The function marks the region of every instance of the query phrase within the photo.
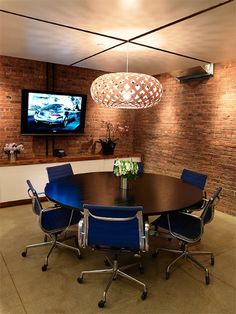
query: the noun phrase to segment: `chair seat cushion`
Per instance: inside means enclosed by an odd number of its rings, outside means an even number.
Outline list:
[[[41,227],[47,232],[52,232],[61,230],[62,231],[70,225],[78,223],[81,217],[81,213],[78,211],[73,211],[73,213],[72,212],[72,210],[65,208],[61,207],[63,208],[56,208],[49,210],[43,211],[42,210],[40,219],[41,221]],[[73,215],[71,218],[71,213]]]

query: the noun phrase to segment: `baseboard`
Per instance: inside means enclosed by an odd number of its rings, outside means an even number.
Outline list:
[[[1,202],[0,204],[0,208],[2,208],[16,206],[20,205],[29,204],[31,203],[31,199],[25,199],[21,200],[11,201],[5,202]],[[42,201],[46,201],[49,200],[45,197],[40,197],[40,200]]]

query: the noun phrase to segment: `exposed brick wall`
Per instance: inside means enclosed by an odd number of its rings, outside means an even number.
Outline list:
[[[163,85],[164,93],[161,101],[156,107],[144,110],[115,110],[105,109],[94,104],[90,96],[89,88],[93,80],[103,72],[59,65],[54,66],[55,70],[54,91],[77,92],[88,94],[86,118],[85,134],[77,137],[56,137],[55,142],[55,148],[65,148],[67,155],[74,155],[93,151],[95,141],[104,135],[104,130],[100,127],[102,119],[120,122],[126,122],[131,127],[129,136],[121,138],[115,151],[122,153],[136,151],[144,154],[145,166],[145,171],[164,174],[179,177],[183,167],[208,174],[206,189],[211,193],[218,184],[223,186],[222,198],[217,209],[231,214],[236,215],[236,162],[235,158],[236,138],[236,63],[230,63],[216,64],[214,77],[208,80],[196,81],[180,84],[174,78],[167,74],[158,77]],[[46,63],[8,57],[0,57],[0,148],[10,142],[24,143],[25,149],[23,157],[45,157],[45,141],[44,137],[20,136],[21,90],[22,88],[45,90],[47,86],[46,72]],[[0,160],[8,157],[0,151]],[[98,143],[95,152],[99,151],[100,146]]]
[[[39,136],[24,136],[20,135],[21,112],[21,89],[27,89],[46,90],[48,85],[50,90],[54,84],[54,92],[66,92],[87,94],[87,106],[85,131],[84,135],[76,136],[61,136],[55,137],[55,148],[64,148],[68,156],[72,155],[75,156],[81,153],[100,153],[101,145],[95,141],[105,136],[105,129],[101,127],[101,120],[111,121],[115,123],[128,124],[130,127],[129,135],[121,137],[116,147],[116,153],[133,152],[133,131],[132,129],[134,112],[121,110],[107,109],[103,108],[93,102],[90,96],[90,87],[93,80],[104,72],[80,68],[60,65],[54,65],[54,82],[52,82],[52,75],[46,75],[52,72],[51,66],[47,71],[47,63],[2,56],[0,58],[0,148],[2,148],[6,143],[15,142],[24,144],[25,149],[21,156],[26,158],[39,157],[45,156],[46,147],[45,144],[45,137]],[[0,152],[0,159],[8,159],[1,149]],[[51,140],[49,140],[49,149],[51,146]]]
[[[190,81],[181,84],[168,74],[157,76],[163,85],[164,91],[162,100],[156,107],[135,112],[135,125],[134,148],[145,155],[145,171],[179,177],[184,168],[208,174],[206,189],[210,194],[219,185],[223,186],[222,198],[217,208],[225,212],[236,215],[236,78],[236,62],[235,63],[216,64],[214,77],[207,80]]]

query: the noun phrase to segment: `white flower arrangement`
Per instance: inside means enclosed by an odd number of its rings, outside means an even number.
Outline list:
[[[3,149],[5,153],[9,155],[13,154],[17,154],[24,150],[23,144],[9,143],[10,144],[5,144],[4,148]]]
[[[114,165],[113,171],[116,176],[122,176],[130,179],[132,178],[136,178],[138,175],[139,166],[138,168],[138,162],[137,162],[130,160],[117,160],[119,159],[115,160]]]

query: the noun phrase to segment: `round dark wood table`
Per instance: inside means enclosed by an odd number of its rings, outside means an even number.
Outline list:
[[[173,211],[182,210],[198,204],[203,199],[203,194],[202,190],[192,185],[185,183],[177,178],[154,174],[143,174],[137,178],[128,182],[128,190],[124,190],[120,188],[121,177],[117,177],[111,172],[97,172],[93,173],[79,174],[58,179],[47,184],[45,188],[45,193],[48,198],[54,202],[70,208],[81,210],[86,203],[103,205],[136,206],[136,205],[143,206],[143,214],[148,216],[161,214]]]

